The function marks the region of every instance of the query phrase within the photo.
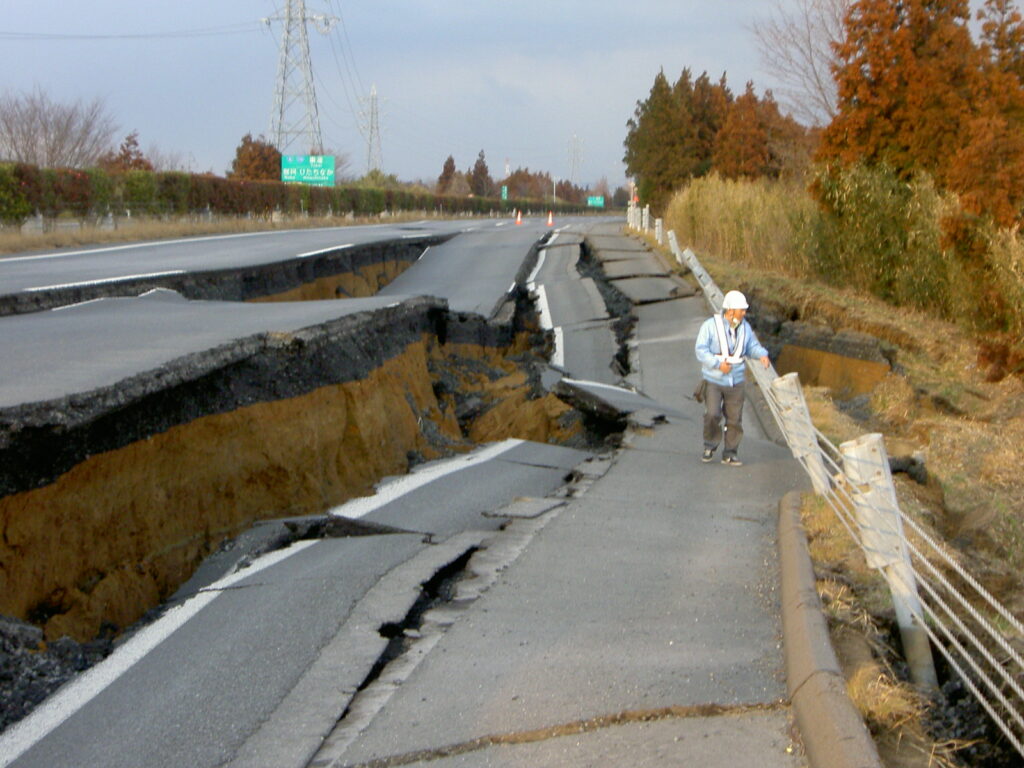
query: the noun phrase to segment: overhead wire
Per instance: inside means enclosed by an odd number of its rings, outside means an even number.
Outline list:
[[[263,26],[255,21],[243,24],[227,25],[200,29],[145,33],[94,34],[76,33],[32,32],[0,31],[0,40],[13,41],[68,41],[165,39],[216,36],[238,34],[247,34],[258,31]]]

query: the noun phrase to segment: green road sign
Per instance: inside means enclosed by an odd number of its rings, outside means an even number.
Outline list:
[[[281,181],[321,186],[335,186],[335,157],[320,155],[281,155]]]
[[[501,200],[508,200],[508,185],[501,185]]]
[[[589,196],[587,204],[590,207],[596,207],[603,208],[605,205],[605,200],[604,196]]]

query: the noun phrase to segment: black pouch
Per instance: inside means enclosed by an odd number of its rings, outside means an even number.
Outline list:
[[[699,403],[704,403],[707,387],[707,381],[702,378],[698,386],[693,393],[692,398]]]

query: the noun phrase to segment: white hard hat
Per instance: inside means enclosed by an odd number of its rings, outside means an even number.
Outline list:
[[[723,310],[736,309],[748,309],[748,304],[744,295],[740,292],[732,289],[725,294],[722,306]]]

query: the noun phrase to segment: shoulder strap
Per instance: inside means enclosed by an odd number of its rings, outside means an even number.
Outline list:
[[[742,352],[745,346],[745,323],[741,323],[736,332],[736,344],[734,349],[730,352],[722,314],[714,314],[716,332],[721,352],[716,357],[721,360],[734,364],[742,361]]]
[[[736,345],[730,354],[729,347],[728,337],[725,332],[725,325],[721,314],[715,314],[715,332],[718,337],[718,347],[721,351],[715,356],[731,365],[741,362],[743,358],[743,349],[746,345],[746,333],[745,324],[740,323],[736,331]]]

